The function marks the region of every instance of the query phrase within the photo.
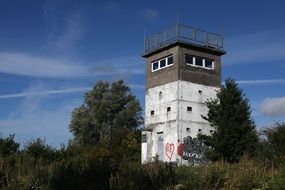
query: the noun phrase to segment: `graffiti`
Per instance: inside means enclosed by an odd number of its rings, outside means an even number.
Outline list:
[[[169,143],[166,143],[165,148],[166,155],[169,159],[170,160],[171,160],[174,150],[174,144],[170,143],[172,144]]]
[[[196,138],[193,138],[189,136],[188,136],[184,138],[183,143],[179,145],[178,150],[178,155],[182,157],[183,160],[187,160],[189,165],[200,164],[206,163],[207,161],[206,157],[204,156],[205,154],[205,149],[206,149],[202,142]]]

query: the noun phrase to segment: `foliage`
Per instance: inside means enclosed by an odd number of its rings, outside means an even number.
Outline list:
[[[84,103],[73,111],[72,118],[70,126],[70,130],[74,135],[76,142],[83,145],[98,145],[111,147],[120,145],[123,137],[130,131],[136,131],[142,123],[142,110],[136,97],[130,92],[130,88],[126,86],[122,80],[117,81],[111,84],[111,85],[107,82],[100,81],[96,83],[91,91],[86,93]]]
[[[139,163],[125,162],[122,163],[117,173],[112,175],[110,179],[110,188],[112,189],[123,190],[127,189],[132,190],[137,190],[152,189],[154,190],[172,186],[176,183],[175,172],[175,165],[172,163],[164,163],[157,160],[159,159],[155,159],[155,160],[144,165],[140,165]]]
[[[19,147],[19,143],[16,143],[14,140],[14,136],[16,135],[10,135],[9,137],[5,138],[0,138],[0,155],[4,156],[8,156],[16,153],[17,151],[18,153]]]
[[[239,89],[237,83],[231,79],[226,79],[225,84],[217,94],[217,99],[212,99],[207,101],[206,104],[209,110],[207,115],[202,117],[210,123],[215,129],[214,133],[211,136],[201,135],[199,137],[205,144],[212,147],[208,152],[208,156],[211,160],[215,161],[219,159],[222,159],[229,162],[236,162],[246,153],[251,154],[254,152],[258,139],[257,134],[255,129],[255,125],[251,118],[251,113],[249,103],[241,89]]]
[[[44,160],[51,161],[55,159],[57,157],[55,149],[50,146],[46,144],[45,140],[40,138],[36,138],[38,139],[33,139],[27,142],[25,146],[24,151],[29,155],[36,158],[40,158]]]
[[[264,133],[267,138],[267,142],[268,140],[269,147],[272,151],[273,155],[276,155],[278,159],[284,160],[285,161],[285,123],[276,123],[273,127],[265,129],[264,132]]]

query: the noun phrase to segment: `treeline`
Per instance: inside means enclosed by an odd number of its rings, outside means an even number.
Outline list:
[[[97,82],[91,91],[85,94],[84,103],[73,111],[70,127],[74,137],[68,144],[57,149],[50,146],[41,138],[30,140],[20,150],[20,144],[14,141],[14,135],[5,138],[0,136],[0,189],[116,189],[120,190],[131,189],[135,190],[146,189],[246,189],[285,189],[285,123],[277,123],[270,128],[264,129],[257,132],[254,123],[250,117],[250,108],[247,100],[238,85],[232,80],[227,80],[226,83],[218,94],[217,99],[208,101],[207,105],[209,109],[208,115],[202,117],[210,122],[216,131],[210,136],[199,135],[200,140],[209,146],[207,156],[212,162],[206,165],[193,167],[185,166],[178,166],[174,163],[163,163],[154,158],[151,163],[140,165],[140,127],[143,121],[141,108],[138,101],[122,80],[110,84],[102,81]]]

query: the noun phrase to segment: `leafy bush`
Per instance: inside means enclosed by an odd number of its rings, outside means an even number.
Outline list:
[[[14,140],[14,136],[16,135],[10,135],[9,137],[5,138],[0,138],[0,155],[4,156],[8,156],[16,153],[17,151],[18,153],[19,147],[19,143],[16,143]]]

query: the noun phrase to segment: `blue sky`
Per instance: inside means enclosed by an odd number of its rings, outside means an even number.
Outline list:
[[[48,143],[54,146],[67,142],[72,136],[69,132],[68,127],[72,110],[83,102],[83,95],[97,80],[105,80],[112,81],[123,78],[144,107],[144,76],[145,72],[144,59],[140,57],[143,52],[143,36],[145,28],[147,36],[157,32],[175,23],[177,10],[179,10],[179,23],[218,33],[223,32],[224,36],[226,54],[222,59],[222,80],[231,77],[237,80],[249,99],[252,111],[252,116],[256,123],[258,128],[269,126],[276,122],[285,122],[285,26],[284,22],[285,14],[285,1],[233,1],[213,1],[209,0],[193,1],[180,0],[174,1],[128,1],[50,0],[0,0],[0,133],[4,136],[15,133],[16,140],[23,143],[32,138],[44,137]]]

